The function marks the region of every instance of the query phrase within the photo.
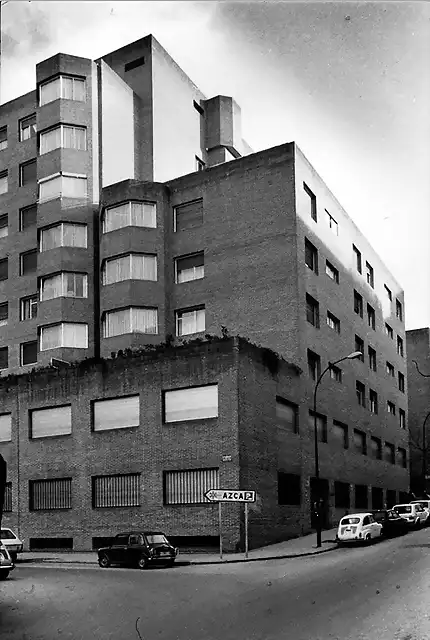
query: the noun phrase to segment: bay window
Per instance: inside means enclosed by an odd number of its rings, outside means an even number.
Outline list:
[[[39,202],[43,202],[58,198],[87,198],[87,176],[78,174],[70,174],[62,172],[63,173],[57,173],[39,180]]]
[[[81,101],[85,101],[86,97],[85,84],[85,79],[81,78],[77,78],[72,76],[61,75],[40,85],[39,90],[39,107],[60,98]]]
[[[40,155],[42,155],[58,148],[64,148],[85,151],[86,149],[86,128],[61,124],[53,129],[40,133]]]
[[[65,246],[83,248],[87,248],[87,225],[83,224],[65,223],[59,223],[59,224],[41,230],[40,239],[40,250],[41,252],[56,248]]]
[[[152,228],[156,228],[156,204],[148,202],[136,202],[131,201],[105,209],[103,219],[103,233],[107,233],[114,230],[130,226],[134,226]]]
[[[158,328],[157,309],[153,308],[133,307],[107,312],[104,317],[103,324],[103,336],[105,338],[132,333],[157,334]]]
[[[41,327],[40,340],[40,350],[45,351],[51,349],[62,347],[77,348],[88,348],[88,325],[81,323],[69,323],[65,322],[49,326]]]
[[[41,286],[40,297],[41,301],[45,301],[60,297],[87,298],[88,293],[87,278],[87,274],[70,272],[61,272],[61,273],[43,278],[41,282]]]
[[[128,254],[126,255],[111,259],[105,261],[102,273],[103,281],[103,285],[107,285],[126,280],[144,280],[157,281],[157,258],[155,255],[137,254]]]

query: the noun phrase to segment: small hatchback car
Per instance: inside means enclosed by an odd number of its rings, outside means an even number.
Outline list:
[[[162,564],[166,566],[173,566],[175,559],[178,554],[178,549],[172,546],[163,533],[159,532],[145,531],[131,531],[117,534],[113,539],[111,545],[98,549],[98,562],[100,567],[106,568],[114,564],[119,564],[133,566],[143,569],[147,568],[151,564]]]
[[[394,506],[393,509],[403,518],[407,521],[410,526],[418,528],[426,523],[427,517],[427,513],[425,509],[419,504],[399,504]]]
[[[15,566],[9,553],[4,545],[0,543],[0,580],[6,579],[9,575],[10,571],[14,569]]]
[[[338,545],[351,542],[361,542],[369,544],[372,540],[381,536],[382,530],[382,525],[376,521],[371,513],[357,513],[342,517],[340,521],[336,538]]]
[[[23,552],[23,541],[19,539],[15,533],[11,529],[7,528],[1,528],[0,533],[0,539],[1,543],[6,547],[13,561],[16,562],[17,554]]]

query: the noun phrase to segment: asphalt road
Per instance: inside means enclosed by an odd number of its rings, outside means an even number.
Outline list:
[[[141,571],[134,569],[111,569],[18,565],[9,580],[0,583],[0,640],[89,640],[93,638],[105,640],[183,640],[430,640],[430,528],[400,538],[375,544],[366,548],[346,548],[313,557],[221,566],[195,566]]]

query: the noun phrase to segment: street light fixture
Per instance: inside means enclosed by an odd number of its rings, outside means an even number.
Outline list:
[[[343,361],[361,358],[364,355],[359,351],[355,351],[348,355],[328,365],[319,376],[315,385],[313,399],[314,424],[315,470],[316,491],[317,497],[316,503],[317,503],[316,513],[317,547],[321,547],[321,521],[320,488],[319,465],[318,437],[317,418],[317,391],[320,383],[324,375],[337,364]]]

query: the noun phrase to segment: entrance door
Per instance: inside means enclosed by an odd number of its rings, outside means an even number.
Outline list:
[[[329,528],[329,482],[325,479],[319,479],[319,487],[316,478],[311,478],[310,485],[311,503],[312,507],[311,516],[311,524],[312,528],[317,528],[317,512],[316,507],[319,500],[319,516],[321,519],[321,528]]]

